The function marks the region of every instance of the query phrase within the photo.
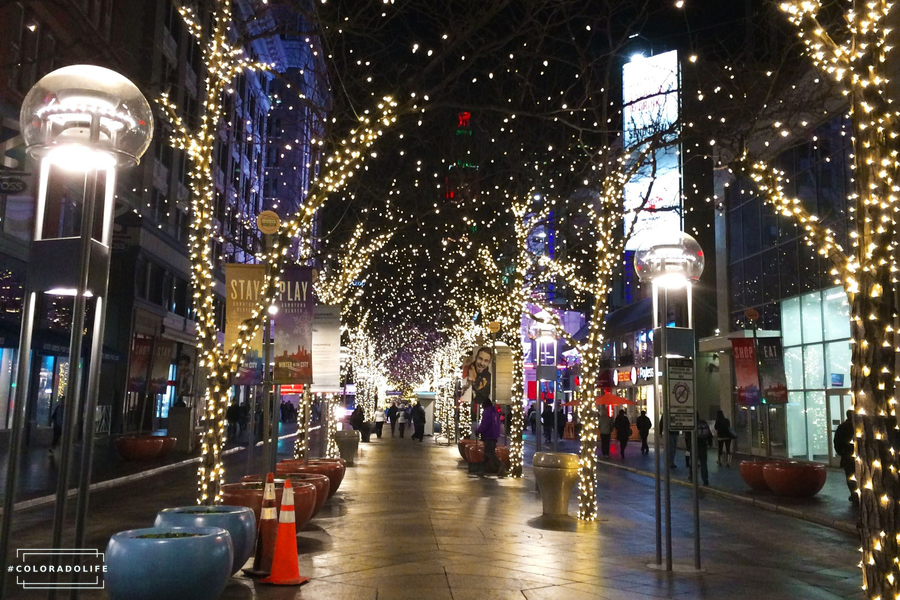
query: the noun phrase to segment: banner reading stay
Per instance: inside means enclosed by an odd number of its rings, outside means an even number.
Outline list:
[[[230,348],[238,338],[240,325],[252,316],[252,312],[262,298],[263,285],[265,278],[265,267],[261,265],[225,264],[226,286],[225,348]],[[254,385],[262,382],[262,345],[263,337],[260,329],[251,341],[250,347],[233,381],[234,385]]]

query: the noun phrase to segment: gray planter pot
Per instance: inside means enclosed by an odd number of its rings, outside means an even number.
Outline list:
[[[334,435],[341,457],[346,463],[347,466],[354,466],[360,440],[360,435],[358,431],[354,430],[343,430],[335,432]]]

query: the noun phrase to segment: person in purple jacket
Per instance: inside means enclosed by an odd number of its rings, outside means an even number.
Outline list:
[[[482,419],[475,431],[476,434],[481,434],[484,445],[483,475],[489,465],[495,465],[497,469],[498,477],[501,478],[507,475],[505,467],[496,454],[496,446],[501,434],[501,426],[499,414],[489,398],[482,398]]]

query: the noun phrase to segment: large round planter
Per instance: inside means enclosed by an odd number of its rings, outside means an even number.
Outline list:
[[[160,455],[165,445],[166,441],[164,436],[140,435],[127,435],[116,438],[115,443],[117,449],[121,457],[127,461],[146,461],[154,459]]]
[[[766,460],[746,460],[739,463],[739,469],[741,476],[751,489],[758,491],[771,491],[765,480],[763,473],[763,467],[771,461]]]
[[[361,439],[362,442],[369,443],[374,427],[374,423],[370,422],[365,422],[360,429]]]
[[[460,455],[464,460],[469,461],[466,457],[466,448],[477,443],[477,440],[467,439],[462,439],[457,444]]]
[[[533,463],[533,470],[542,500],[543,514],[554,516],[564,516],[568,514],[568,504],[572,488],[578,479],[579,469],[579,458],[577,454],[546,452],[539,452],[534,454]]]
[[[310,473],[291,472],[284,474],[279,474],[279,477],[287,476],[291,479],[292,485],[296,486],[299,483],[307,483],[316,486],[316,503],[313,510],[312,517],[316,516],[329,496],[330,480],[326,475],[314,473]],[[249,475],[242,478],[241,482],[262,482],[265,478],[261,475]],[[276,478],[276,483],[280,480]]]
[[[803,499],[815,496],[824,486],[827,476],[827,469],[821,464],[784,460],[770,462],[763,467],[763,474],[766,483],[775,495],[782,497]]]
[[[466,461],[471,464],[479,464],[483,462],[484,444],[479,441],[464,448]]]
[[[130,530],[115,534],[110,540],[106,549],[105,562],[107,569],[105,576],[105,586],[111,600],[181,600],[187,598],[194,600],[214,600],[220,597],[231,574],[234,560],[233,546],[229,532],[220,528],[171,528],[167,527]],[[139,535],[188,534],[192,537],[146,539]]]
[[[256,539],[256,519],[252,510],[244,506],[216,505],[218,506],[193,506],[164,509],[158,513],[154,523],[155,528],[189,527],[194,528],[220,528],[228,531],[231,537],[234,554],[231,575],[237,573],[244,565],[252,555]]]
[[[344,477],[346,469],[343,459],[311,459],[307,465],[306,461],[294,459],[282,460],[276,467],[276,475],[280,475],[294,473],[312,473],[326,475],[330,481],[330,485],[328,498],[332,498],[339,488]]]
[[[334,437],[336,442],[342,459],[345,461],[347,466],[354,466],[360,440],[360,434],[355,430],[342,430],[334,433]]]
[[[258,523],[260,518],[265,484],[261,482],[242,482],[222,485],[222,491],[223,503],[230,505],[245,506],[252,509]],[[292,481],[294,496],[296,530],[301,530],[311,519],[316,502],[316,487],[312,484],[297,482],[296,487]],[[280,512],[283,495],[284,480],[275,484],[276,506]]]
[[[508,470],[511,468],[509,448],[508,446],[502,446],[498,445],[496,448],[496,453],[498,457]]]
[[[157,457],[162,457],[167,455],[173,451],[176,447],[177,439],[175,436],[159,436],[163,441],[162,447]]]

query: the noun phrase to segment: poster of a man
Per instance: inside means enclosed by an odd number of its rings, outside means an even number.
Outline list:
[[[472,390],[471,400],[479,403],[484,399],[491,399],[491,366],[493,358],[492,349],[482,346],[477,349],[473,356],[469,357],[464,361],[463,372],[462,397],[466,399],[469,395],[465,392]]]

